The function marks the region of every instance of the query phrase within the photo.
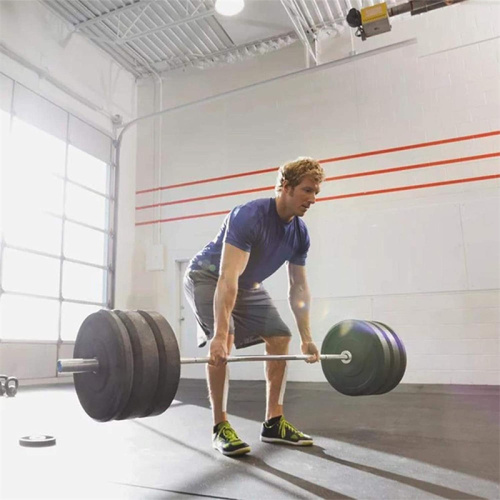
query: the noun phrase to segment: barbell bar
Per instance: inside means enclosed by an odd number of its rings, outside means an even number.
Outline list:
[[[180,378],[180,364],[209,363],[209,357],[181,358],[175,334],[166,319],[160,313],[141,311],[116,311],[102,310],[88,316],[81,325],[75,342],[74,359],[59,359],[56,365],[59,373],[73,373],[76,391],[81,404],[89,416],[98,421],[119,420],[159,415],[169,407],[176,394]],[[352,396],[384,394],[395,388],[403,377],[406,367],[406,353],[403,343],[392,329],[383,323],[360,320],[346,320],[338,323],[329,330],[322,343],[320,358],[323,372],[330,385],[343,394]],[[308,360],[309,355],[254,355],[228,357],[226,362]]]
[[[76,359],[62,359],[58,360],[57,367],[58,372],[63,373],[78,373],[97,372],[99,369],[99,362],[97,358],[87,359],[80,358]],[[272,361],[287,361],[306,360],[310,358],[310,355],[257,355],[245,356],[234,356],[226,358],[226,362]],[[345,363],[349,363],[352,359],[352,354],[348,351],[343,351],[342,353],[329,355],[323,354],[319,356],[319,360],[340,360]],[[180,364],[206,364],[210,362],[210,357],[193,357],[189,358],[180,358]]]

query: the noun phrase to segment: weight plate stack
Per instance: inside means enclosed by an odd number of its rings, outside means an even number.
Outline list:
[[[132,348],[129,335],[121,320],[112,311],[102,310],[92,314],[85,319],[80,328],[75,343],[74,358],[97,358],[99,362],[99,371],[89,373],[74,373],[75,388],[80,402],[86,413],[92,418],[101,422],[113,420],[123,411],[131,394],[134,370]]]
[[[345,320],[334,325],[327,334],[322,344],[321,354],[335,354],[344,351],[349,351],[352,355],[352,360],[348,364],[334,360],[321,360],[322,368],[325,376],[330,385],[343,394],[353,396],[374,394],[386,381],[391,369],[391,354],[387,339],[380,331],[368,322],[357,320]]]
[[[145,319],[138,312],[130,311],[126,312],[120,311],[115,311],[117,315],[123,323],[127,330],[129,335],[132,348],[133,360],[133,370],[134,374],[133,379],[132,390],[126,406],[115,419],[120,420],[138,418],[146,416],[158,386],[159,368],[159,360],[158,351],[154,335]]]
[[[137,311],[142,315],[149,325],[155,337],[157,345],[159,357],[159,377],[157,389],[147,416],[154,416],[159,415],[166,411],[174,399],[177,391],[180,379],[180,354],[178,344],[174,333],[169,323],[163,316],[155,312]]]

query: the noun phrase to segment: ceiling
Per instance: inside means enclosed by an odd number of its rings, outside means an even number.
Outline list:
[[[70,24],[73,31],[89,39],[108,53],[120,64],[138,79],[188,66],[203,68],[222,63],[229,63],[277,50],[299,41],[308,49],[313,61],[316,56],[314,40],[321,36],[334,36],[345,27],[344,19],[350,8],[372,5],[380,0],[245,0],[245,7],[241,13],[233,17],[225,17],[216,13],[214,7],[215,0],[41,0],[44,4]],[[398,0],[392,3],[402,3]]]

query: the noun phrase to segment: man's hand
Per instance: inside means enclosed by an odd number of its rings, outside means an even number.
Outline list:
[[[310,357],[305,361],[308,363],[314,363],[319,361],[319,356],[320,354],[316,345],[314,342],[310,341],[311,342],[302,342],[301,345],[301,349],[302,353],[306,355],[310,355]]]
[[[227,340],[220,337],[215,336],[210,344],[210,357],[209,364],[215,366],[221,366],[225,364],[228,356],[227,347]]]

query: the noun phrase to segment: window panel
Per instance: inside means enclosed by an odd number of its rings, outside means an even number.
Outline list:
[[[24,293],[29,293],[47,296],[59,297],[59,289],[60,261],[57,259],[6,248],[3,256],[2,281],[2,285],[5,290]]]
[[[19,165],[13,165],[4,172],[4,186],[3,198],[5,217],[9,215],[15,217],[17,213],[31,214],[36,213],[50,212],[58,215],[62,215],[64,181],[53,176],[45,175],[40,171],[29,172]]]
[[[54,176],[64,176],[65,165],[66,147],[65,142],[26,123],[14,117],[11,136],[3,170],[3,187],[4,211],[10,214],[20,212],[32,213],[51,212],[62,216],[63,200],[63,180]]]
[[[41,130],[48,132],[53,136],[55,136],[65,141],[67,139],[68,121],[68,113],[53,103],[25,87],[16,83],[14,88],[13,109],[15,115],[25,122],[29,123]]]
[[[52,216],[48,215],[24,213],[18,213],[14,211],[6,214],[4,225],[4,234],[7,245],[16,246],[39,251],[59,256],[61,252],[62,224],[62,220]]]
[[[105,271],[97,268],[68,262],[64,262],[63,269],[63,297],[68,299],[81,300],[104,303],[104,277]]]
[[[10,339],[17,340],[21,339],[38,340],[58,340],[59,308],[59,302],[55,300],[32,298],[12,295],[4,292],[0,297],[0,328],[2,339]]]
[[[12,142],[17,162],[22,171],[29,175],[33,175],[37,172],[43,174],[55,174],[63,176],[65,169],[66,143],[58,138],[22,121],[14,117],[12,129]]]
[[[10,78],[0,72],[0,111],[9,112],[11,111],[12,103],[12,98],[14,86],[14,81]]]
[[[78,333],[80,327],[86,317],[95,312],[103,308],[103,306],[100,306],[63,302],[62,307],[62,315],[61,338],[65,341],[74,341]]]
[[[75,224],[70,222],[66,222],[64,238],[64,253],[65,257],[100,265],[105,265],[107,260],[105,253],[106,246],[107,234]]]
[[[69,146],[68,153],[68,163],[67,174],[68,178],[78,183],[93,189],[107,195],[108,165],[102,161],[72,146]]]
[[[106,197],[93,193],[75,185],[67,183],[66,206],[66,216],[79,222],[81,222],[103,229],[107,229],[107,220]]]
[[[10,141],[9,142],[10,132],[10,127],[11,115],[8,113],[0,109],[0,148],[3,154]]]
[[[10,148],[9,140],[10,134],[10,114],[0,110],[0,197],[1,201],[0,206],[0,236],[3,230],[4,222],[3,215],[6,209],[5,198],[6,189],[4,181],[5,175],[4,171],[5,171],[9,162]],[[1,80],[1,74],[0,76],[0,82]]]

